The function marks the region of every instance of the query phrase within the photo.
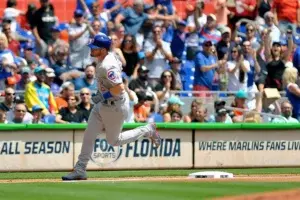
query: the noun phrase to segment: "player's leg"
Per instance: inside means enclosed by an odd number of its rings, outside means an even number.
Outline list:
[[[67,175],[62,177],[63,180],[85,180],[87,177],[86,172],[86,168],[93,150],[95,140],[96,140],[97,136],[103,129],[103,125],[102,120],[99,114],[99,105],[96,105],[91,112],[89,118],[86,130],[85,131],[80,155],[78,156],[78,160],[74,168],[73,172],[72,172]]]
[[[160,146],[160,138],[156,130],[156,126],[154,123],[143,126],[130,130],[122,132],[121,133],[124,121],[127,118],[129,106],[128,107],[126,103],[124,104],[109,107],[107,106],[102,106],[100,110],[100,114],[102,117],[103,123],[105,124],[106,136],[108,143],[114,146],[117,146],[133,142],[137,140],[142,137],[148,137],[154,142],[156,146]]]

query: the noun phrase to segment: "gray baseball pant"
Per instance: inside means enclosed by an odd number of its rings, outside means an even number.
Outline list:
[[[114,146],[118,146],[136,141],[138,139],[144,136],[149,136],[151,130],[150,130],[148,126],[143,126],[127,131],[121,133],[124,121],[127,118],[129,110],[129,100],[127,96],[122,100],[116,101],[114,105],[107,105],[100,103],[96,104],[92,110],[90,114],[87,127],[85,131],[81,150],[76,166],[84,169],[85,170],[91,155],[93,151],[94,143],[96,139],[98,134],[105,129],[107,142]]]

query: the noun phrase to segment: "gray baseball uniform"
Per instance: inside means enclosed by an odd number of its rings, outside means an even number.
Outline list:
[[[151,134],[151,130],[150,126],[142,126],[132,130],[121,132],[124,121],[127,118],[129,110],[129,100],[127,96],[124,91],[123,93],[110,99],[103,103],[100,102],[96,104],[90,114],[87,127],[85,131],[81,152],[79,156],[79,160],[76,165],[79,165],[80,167],[85,169],[92,153],[93,149],[94,143],[98,134],[105,129],[106,134],[106,138],[109,144],[116,146],[122,145],[128,143],[133,142],[141,137],[145,136],[147,137]],[[122,76],[121,78],[122,67],[121,63],[116,57],[113,53],[109,53],[102,62],[97,64],[96,71],[96,76],[98,83],[98,88],[99,92],[105,92],[116,85],[122,83]]]

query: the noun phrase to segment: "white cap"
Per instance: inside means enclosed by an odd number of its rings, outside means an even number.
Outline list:
[[[46,76],[49,77],[55,77],[56,76],[53,69],[48,67],[48,68],[45,69],[46,73]]]

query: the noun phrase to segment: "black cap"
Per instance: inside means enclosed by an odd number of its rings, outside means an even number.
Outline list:
[[[150,70],[146,68],[148,67],[142,66],[138,68],[138,73],[142,73],[143,72],[148,73],[149,71]]]
[[[218,100],[214,102],[214,105],[215,107],[220,106],[225,106],[226,102],[221,100]]]
[[[217,115],[226,115],[227,114],[227,110],[224,108],[220,108],[222,109],[217,110],[216,114],[217,112]]]
[[[17,104],[21,103],[25,103],[25,99],[23,95],[17,95],[15,98],[15,103]]]

